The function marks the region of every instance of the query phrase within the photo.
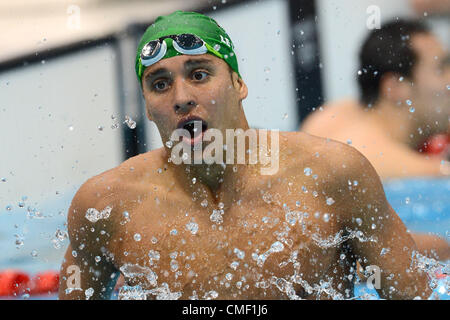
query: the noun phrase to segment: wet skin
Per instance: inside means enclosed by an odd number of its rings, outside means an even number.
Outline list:
[[[426,275],[410,267],[412,251],[417,248],[401,221],[386,201],[379,178],[367,160],[353,148],[343,144],[297,132],[281,132],[279,171],[273,175],[261,175],[258,165],[246,164],[226,167],[201,165],[194,167],[173,164],[167,161],[171,150],[162,148],[129,159],[118,167],[91,178],[78,191],[69,210],[68,223],[70,242],[61,270],[60,299],[86,299],[84,290],[92,287],[94,300],[108,298],[120,271],[128,285],[139,285],[147,291],[166,284],[172,293],[181,293],[180,299],[207,298],[215,291],[218,299],[286,299],[295,297],[313,299],[349,298],[353,292],[352,283],[358,261],[363,266],[376,265],[381,268],[381,287],[378,291],[383,298],[399,299],[430,296]],[[188,57],[183,56],[166,59],[151,67],[149,72],[161,66],[170,71],[170,85],[163,98],[144,88],[149,118],[156,122],[164,142],[182,117],[188,115],[200,116],[207,121],[209,128],[245,128],[246,123],[240,103],[247,95],[235,74],[231,76],[222,60],[206,55],[216,69],[214,74],[208,75],[208,84],[194,82],[185,68]],[[83,291],[66,292],[69,273],[67,268],[73,264],[80,269],[80,285]],[[89,207],[102,211],[107,207],[112,208],[109,218],[91,222],[85,216]],[[214,223],[210,218],[212,212],[223,207],[223,223]],[[260,257],[276,243],[280,249],[267,255],[264,262]],[[282,290],[283,279],[293,284],[292,292]],[[193,221],[199,230],[193,234],[186,226]],[[319,290],[321,281],[329,282],[331,289]],[[150,250],[159,252],[159,259],[149,259]],[[291,220],[293,211],[298,212],[297,221]],[[306,176],[303,168],[310,168],[313,172]],[[383,248],[389,249],[387,254],[379,255]],[[146,298],[156,298],[150,290]],[[237,256],[241,250],[245,255]],[[128,219],[122,214],[128,212]]]

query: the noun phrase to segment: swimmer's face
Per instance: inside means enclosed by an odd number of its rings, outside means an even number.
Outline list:
[[[415,116],[419,118],[426,125],[428,125],[437,132],[441,132],[447,130],[449,124],[447,119],[450,115],[450,91],[446,88],[450,83],[450,67],[448,59],[448,53],[443,48],[441,44],[435,36],[428,34],[418,34],[413,36],[412,41],[412,45],[418,58],[413,70],[413,85],[410,91],[411,98],[410,99],[413,103]]]
[[[148,118],[156,123],[164,144],[169,139],[172,133],[180,124],[183,120],[189,117],[197,117],[206,123],[208,129],[213,128],[219,129],[224,133],[227,128],[236,128],[239,123],[239,117],[242,106],[242,101],[247,95],[247,88],[244,82],[235,72],[231,72],[229,67],[223,60],[209,54],[200,55],[181,55],[165,59],[145,69],[142,79],[142,84]]]

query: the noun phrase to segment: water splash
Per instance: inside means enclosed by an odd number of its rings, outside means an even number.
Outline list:
[[[344,230],[341,230],[337,233],[335,235],[331,235],[325,239],[322,239],[319,234],[316,233],[312,234],[312,240],[321,248],[325,249],[338,246],[347,240],[357,238],[361,242],[366,242],[368,241],[373,242],[377,242],[377,238],[372,236],[367,238],[362,231],[354,230],[347,230],[348,234],[343,235]]]
[[[122,286],[119,291],[118,298],[118,300],[146,300],[147,298],[146,291],[141,288],[142,287],[138,285],[136,286]]]
[[[135,264],[126,264],[122,266],[121,265],[120,270],[125,277],[128,278],[145,278],[149,284],[149,285],[153,286],[157,286],[157,281],[158,277],[157,274],[147,267],[143,267],[139,265]]]
[[[93,223],[94,223],[101,219],[108,219],[110,216],[112,209],[113,208],[108,206],[100,212],[96,209],[94,208],[90,208],[87,210],[85,215],[86,219]]]
[[[262,267],[267,259],[270,255],[270,254],[283,251],[284,249],[284,244],[279,241],[275,241],[271,246],[266,252],[258,256],[257,255],[256,261],[257,259],[257,265],[260,267]]]

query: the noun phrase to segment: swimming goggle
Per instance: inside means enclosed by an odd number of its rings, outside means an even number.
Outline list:
[[[161,60],[167,54],[167,45],[164,40],[168,38],[173,39],[172,45],[177,52],[188,55],[198,55],[210,52],[223,60],[223,56],[220,53],[196,35],[192,34],[181,34],[179,35],[171,35],[162,37],[156,40],[153,40],[149,42],[142,48],[140,56],[141,64],[145,67],[151,66]]]

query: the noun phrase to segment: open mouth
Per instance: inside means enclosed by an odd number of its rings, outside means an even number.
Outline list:
[[[201,141],[204,133],[207,130],[208,126],[207,122],[200,118],[196,117],[190,117],[179,122],[178,126],[176,127],[184,129],[188,131],[190,135],[190,139],[186,137],[182,139],[192,145],[194,145]]]

